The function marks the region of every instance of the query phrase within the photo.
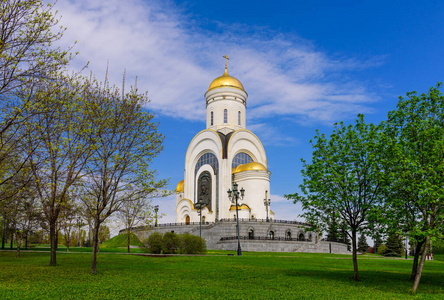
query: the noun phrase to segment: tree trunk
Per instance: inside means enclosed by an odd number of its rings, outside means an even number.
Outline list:
[[[417,288],[419,284],[423,269],[430,243],[430,236],[427,236],[425,242],[423,252],[421,256],[421,259],[418,268],[415,278],[412,291],[413,294],[416,293]]]
[[[16,243],[17,247],[16,256],[18,258],[20,258],[20,253],[21,239],[21,235],[20,238],[18,233],[16,233]]]
[[[127,253],[130,253],[130,231],[128,227],[127,234]]]
[[[96,274],[97,258],[98,243],[99,227],[100,225],[99,220],[95,220],[95,226],[93,229],[93,240],[92,259],[92,267],[91,272],[92,274]]]
[[[359,276],[358,270],[357,253],[357,239],[356,237],[357,233],[355,229],[353,229],[352,232],[352,243],[353,259],[354,273],[353,280],[358,281],[360,281]]]
[[[49,223],[50,229],[50,257],[51,255],[50,262],[50,266],[56,266],[57,264],[56,260],[57,240],[57,235],[56,224],[55,220],[50,220],[50,225]]]
[[[423,247],[425,241],[423,239],[422,241],[418,241],[416,246],[415,249],[413,265],[412,270],[410,281],[414,281],[417,273],[419,257],[421,252],[421,248]]]
[[[11,235],[10,246],[10,250],[14,249],[13,248],[14,235],[13,231],[11,231]]]

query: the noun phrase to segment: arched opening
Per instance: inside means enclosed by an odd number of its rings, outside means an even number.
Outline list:
[[[311,243],[312,239],[312,234],[309,234],[308,241],[310,241]]]
[[[188,225],[190,224],[190,219],[189,215],[186,215],[185,218],[185,224]]]
[[[290,230],[287,230],[285,235],[285,239],[287,240],[291,240],[292,239],[291,232]]]
[[[227,124],[227,120],[228,114],[227,109],[224,109],[224,124]]]
[[[270,230],[268,233],[268,239],[273,240],[274,240],[275,233],[273,232],[275,231]]]
[[[253,229],[249,229],[248,234],[248,238],[250,239],[254,239],[254,230]]]
[[[301,233],[303,232],[299,233],[298,237],[298,241],[305,241],[305,237],[303,233]]]
[[[202,216],[202,223],[205,224],[205,216]]]
[[[212,110],[211,112],[211,126],[213,126],[214,120],[214,115]]]
[[[242,112],[238,111],[238,125],[241,125],[241,113]]]

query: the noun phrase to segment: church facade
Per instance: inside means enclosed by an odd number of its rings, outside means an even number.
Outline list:
[[[238,248],[238,238],[243,251],[347,253],[347,246],[342,243],[321,241],[318,232],[308,231],[309,225],[302,222],[275,219],[274,213],[270,209],[270,173],[267,167],[267,158],[265,150],[259,138],[246,128],[247,94],[241,82],[228,74],[226,63],[224,74],[212,81],[205,95],[206,105],[206,129],[196,134],[189,144],[185,157],[184,179],[176,185],[176,222],[137,227],[132,229],[141,241],[146,241],[150,234],[157,232],[163,234],[167,232],[188,233],[200,236],[206,240],[207,249],[234,250]],[[239,219],[236,221],[236,207],[228,195],[228,190],[233,189],[233,183],[237,183],[239,190],[244,189],[245,194],[238,204]],[[203,215],[200,223],[200,211]],[[239,220],[239,229],[236,225]]]
[[[235,181],[239,187],[245,189],[245,195],[238,206],[239,214],[239,219],[263,219],[274,218],[274,214],[269,208],[270,182],[270,173],[267,168],[267,159],[265,149],[257,136],[246,128],[247,93],[239,80],[229,75],[225,63],[225,70],[223,75],[213,80],[205,94],[206,106],[206,128],[195,135],[188,147],[185,157],[184,179],[177,184],[176,191],[177,198],[176,217],[176,223],[188,223],[199,222],[200,218],[197,203],[205,203],[202,212],[202,221],[209,222],[235,218],[236,208],[228,196],[227,190],[232,189],[232,185]]]

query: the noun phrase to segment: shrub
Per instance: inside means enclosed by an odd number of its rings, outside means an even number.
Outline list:
[[[151,253],[158,254],[160,254],[162,250],[163,242],[163,238],[161,234],[157,232],[153,232],[148,238],[146,241],[147,247]]]
[[[377,254],[381,255],[385,255],[384,254],[387,249],[387,248],[385,244],[381,244],[377,249]]]
[[[198,236],[192,235],[188,233],[184,233],[179,235],[180,241],[180,246],[179,244],[181,254],[202,254],[206,253],[206,243],[204,239]]]
[[[176,233],[172,232],[165,232],[163,236],[163,242],[162,247],[163,253],[168,254],[174,254],[179,247],[180,241],[179,237]]]

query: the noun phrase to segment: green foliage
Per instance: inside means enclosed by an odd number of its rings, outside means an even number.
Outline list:
[[[165,232],[163,236],[163,245],[162,249],[164,254],[174,254],[179,249],[180,243],[180,238],[176,233],[172,232]]]
[[[124,233],[116,236],[104,242],[100,245],[100,248],[109,248],[126,247],[127,245],[127,235],[128,234]],[[130,245],[135,246],[137,246],[142,248],[146,247],[144,245],[135,234],[131,233],[130,238]]]
[[[244,252],[242,257],[227,256],[228,251],[211,251],[212,255],[195,257],[186,256],[162,257],[147,257],[132,255],[99,253],[102,266],[94,277],[90,275],[90,266],[91,254],[76,253],[59,255],[59,268],[47,268],[47,253],[22,253],[22,259],[16,259],[14,253],[0,252],[0,265],[1,275],[0,288],[2,299],[60,299],[62,294],[74,299],[166,299],[343,299],[442,299],[444,295],[444,261],[427,261],[427,272],[423,273],[424,281],[415,297],[409,294],[410,282],[406,279],[410,274],[411,261],[402,259],[391,259],[359,256],[359,260],[362,277],[362,282],[349,281],[348,276],[354,271],[346,255],[298,253],[266,253]],[[209,284],[196,284],[206,279]]]
[[[302,215],[308,222],[323,230],[327,229],[332,213],[336,214],[351,233],[353,262],[355,269],[354,280],[359,280],[356,254],[357,250],[357,232],[367,230],[368,222],[376,212],[376,208],[383,200],[383,173],[381,172],[380,159],[383,147],[381,140],[381,127],[365,123],[363,115],[358,115],[354,125],[346,125],[342,122],[334,124],[334,129],[329,138],[318,131],[312,143],[313,147],[312,162],[308,163],[303,159],[303,183],[300,187],[304,197],[297,194],[286,195],[287,198],[301,203],[304,211]]]
[[[152,232],[145,242],[149,251],[154,254],[159,254],[162,252],[163,244],[163,235],[158,232]]]
[[[403,244],[402,239],[398,234],[390,234],[386,242],[386,247],[388,248],[384,251],[383,255],[386,256],[398,257],[402,256],[403,252],[404,252],[404,248]]]
[[[381,255],[385,255],[384,254],[387,250],[387,246],[385,244],[381,244],[377,249],[377,254]]]
[[[179,235],[180,239],[180,253],[183,254],[203,254],[207,252],[205,239],[202,238],[198,236],[192,235],[188,233],[184,233]]]
[[[361,234],[358,240],[358,251],[362,253],[364,253],[368,251],[369,246],[367,242],[366,238],[364,234]]]

